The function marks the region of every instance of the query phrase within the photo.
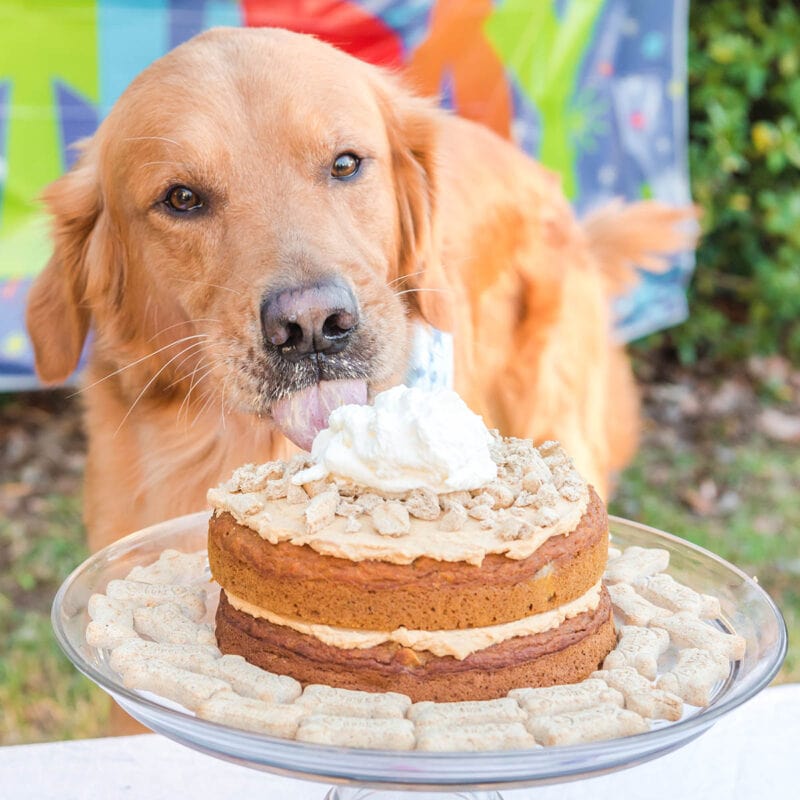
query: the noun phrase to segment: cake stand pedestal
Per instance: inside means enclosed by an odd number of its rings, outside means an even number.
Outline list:
[[[384,790],[373,790],[364,788],[343,786],[331,788],[323,800],[445,800],[449,798],[460,800],[503,800],[502,796],[496,791],[468,792],[461,791],[440,793],[441,792],[427,792]]]

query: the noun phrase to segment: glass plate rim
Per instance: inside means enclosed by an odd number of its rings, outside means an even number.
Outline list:
[[[319,780],[344,779],[371,785],[470,786],[476,784],[518,786],[543,779],[533,769],[536,762],[558,755],[562,761],[579,761],[602,752],[602,772],[655,758],[688,743],[711,727],[720,717],[749,700],[769,684],[781,667],[788,648],[788,633],[782,613],[771,597],[753,577],[713,552],[675,535],[644,524],[609,514],[609,525],[613,542],[615,525],[628,527],[711,559],[754,588],[769,607],[777,622],[778,642],[776,659],[742,697],[724,698],[703,711],[669,725],[637,735],[592,743],[523,750],[472,752],[435,752],[363,749],[305,743],[243,730],[197,718],[193,714],[166,706],[113,681],[87,661],[75,648],[61,625],[60,616],[63,598],[76,580],[103,557],[112,562],[114,552],[126,550],[157,535],[165,528],[205,523],[210,512],[198,511],[160,522],[127,535],[89,557],[69,574],[57,591],[52,604],[51,619],[58,644],[78,670],[109,694],[135,706],[142,705],[158,714],[176,715],[188,724],[207,726],[227,737],[232,735],[253,745],[261,744],[273,748],[272,761],[258,761],[259,767]],[[468,760],[472,767],[491,766],[497,768],[486,771],[475,768],[475,781],[444,775],[429,776],[421,769],[418,781],[413,774],[397,775],[397,781],[379,777],[368,766],[386,766],[397,761],[410,762],[416,765],[462,766]],[[345,766],[333,771],[308,771],[307,764],[316,755],[329,764],[343,753],[354,760],[351,767]],[[502,776],[503,766],[517,765],[524,759],[532,778]],[[553,780],[565,780],[587,774],[587,769],[576,767],[571,773],[567,768],[553,776]],[[631,758],[623,758],[630,752],[631,743],[646,737],[651,746]],[[304,768],[279,760],[282,754],[305,754]],[[357,765],[370,775],[354,776]]]

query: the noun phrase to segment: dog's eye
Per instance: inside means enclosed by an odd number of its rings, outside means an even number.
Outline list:
[[[331,169],[331,174],[334,178],[341,179],[351,178],[358,173],[360,166],[362,160],[349,151],[338,155],[333,162]]]
[[[195,192],[191,189],[185,186],[173,186],[168,191],[165,197],[164,202],[171,210],[179,212],[189,212],[202,208],[204,204],[202,198]]]

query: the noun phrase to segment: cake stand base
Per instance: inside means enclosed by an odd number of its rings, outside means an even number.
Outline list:
[[[425,792],[393,790],[377,790],[355,787],[342,786],[331,788],[323,800],[446,800],[450,797],[454,800],[503,800],[502,796],[496,791],[467,792],[463,791]]]

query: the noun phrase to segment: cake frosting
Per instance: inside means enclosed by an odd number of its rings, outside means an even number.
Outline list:
[[[479,520],[468,517],[461,529],[454,531],[441,531],[436,521],[416,520],[407,534],[395,537],[380,535],[367,517],[358,531],[348,531],[348,517],[337,516],[320,531],[307,531],[304,508],[281,499],[274,500],[267,506],[258,492],[231,492],[226,489],[209,491],[208,498],[218,513],[228,511],[240,525],[247,527],[272,544],[286,541],[296,545],[308,545],[320,554],[356,561],[379,560],[397,564],[408,564],[423,556],[445,562],[465,562],[479,566],[488,554],[500,554],[515,560],[530,557],[547,539],[572,531],[586,510],[589,493],[583,493],[578,501],[557,501],[558,519],[552,523],[536,524],[538,508],[520,512],[520,518],[533,520],[531,534],[523,539],[505,540],[496,528],[484,528]]]
[[[583,595],[554,609],[525,617],[508,623],[460,630],[415,630],[401,627],[392,631],[379,631],[352,629],[311,623],[277,614],[248,602],[227,591],[227,598],[232,607],[249,615],[312,636],[326,644],[343,649],[365,649],[389,642],[418,651],[427,651],[438,657],[449,656],[462,660],[471,654],[515,637],[539,634],[557,627],[565,620],[596,609],[600,602],[602,583],[598,582]]]
[[[445,389],[428,392],[418,389],[398,386],[377,395],[372,405],[346,405],[333,410],[328,421],[328,427],[316,434],[311,451],[314,465],[294,476],[293,481],[297,485],[335,475],[384,492],[398,493],[424,487],[438,493],[475,489],[496,479],[497,467],[490,454],[491,437],[481,417],[472,412],[455,392]]]

